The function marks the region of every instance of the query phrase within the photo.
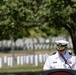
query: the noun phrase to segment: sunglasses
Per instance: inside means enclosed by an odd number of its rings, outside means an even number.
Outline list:
[[[65,51],[65,49],[61,50],[57,50],[60,52]]]

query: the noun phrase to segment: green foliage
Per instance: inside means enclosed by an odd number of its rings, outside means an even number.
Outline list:
[[[0,39],[10,39],[10,38],[12,35],[14,39],[21,38],[26,36],[30,36],[29,29],[29,28],[33,28],[34,32],[35,31],[39,31],[37,30],[36,29],[36,27],[34,31],[34,29],[34,28],[37,24],[39,22],[37,17],[37,20],[36,17],[35,13],[37,12],[39,5],[40,3],[41,5],[41,2],[37,0],[36,1],[34,0],[29,0],[31,1],[27,0],[1,0],[0,3],[0,26],[1,32],[0,30],[1,35],[0,33],[1,36]]]
[[[72,31],[70,31],[72,27],[70,25],[72,22],[74,26],[75,25],[75,29],[76,27],[76,22],[75,24],[76,19],[74,16],[75,16],[76,11],[74,7],[75,5],[74,1],[62,0],[63,1],[59,0],[40,0],[42,1],[36,0],[1,0],[0,3],[0,31],[1,29],[0,33],[1,33],[0,39],[10,39],[10,38],[12,35],[14,39],[21,38],[27,36],[25,37],[34,36],[42,36],[46,37],[48,34],[48,36],[53,35],[57,35],[61,33],[62,29],[62,27],[63,27],[69,31],[70,32]],[[30,31],[31,29],[32,31],[32,32]],[[36,35],[37,34],[39,35]]]

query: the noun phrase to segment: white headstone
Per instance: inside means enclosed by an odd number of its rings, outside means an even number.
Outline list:
[[[21,63],[21,56],[17,56],[17,65],[20,65]]]
[[[3,60],[4,59],[0,58],[0,68],[4,67],[3,66]]]
[[[33,64],[34,62],[34,55],[30,55],[30,63]]]
[[[28,54],[26,57],[26,64],[29,64],[30,63],[29,56]]]
[[[35,66],[38,66],[39,65],[38,56],[39,55],[35,55]]]
[[[5,56],[4,57],[4,63],[7,63],[7,58],[9,57]]]
[[[21,56],[21,65],[25,64],[24,63],[24,56]]]
[[[39,62],[42,63],[42,54],[39,54]]]
[[[14,64],[14,62],[13,57],[8,57],[7,62],[8,60],[7,65],[12,67]]]

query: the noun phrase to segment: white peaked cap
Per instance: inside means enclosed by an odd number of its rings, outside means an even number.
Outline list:
[[[65,40],[59,40],[54,42],[57,44],[66,45],[69,43],[69,42]]]

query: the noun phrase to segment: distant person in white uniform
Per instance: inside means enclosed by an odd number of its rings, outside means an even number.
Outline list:
[[[56,50],[58,51],[54,54],[48,57],[44,65],[43,70],[57,69],[71,69],[76,70],[76,57],[72,55],[68,52],[68,46],[67,46],[69,42],[65,40],[58,40],[60,41],[55,41],[56,45]]]

